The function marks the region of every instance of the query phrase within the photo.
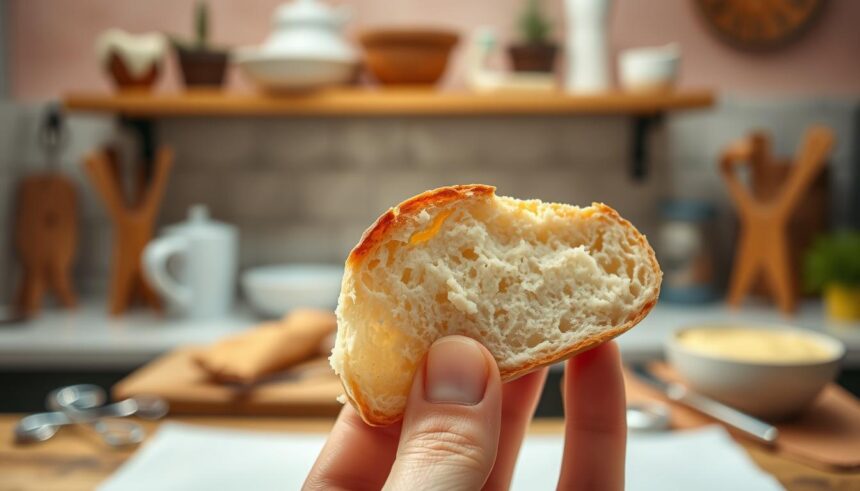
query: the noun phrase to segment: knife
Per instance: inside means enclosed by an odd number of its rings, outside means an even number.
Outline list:
[[[638,378],[661,391],[671,400],[692,408],[748,435],[765,444],[773,445],[778,437],[778,431],[776,427],[737,410],[710,398],[691,391],[679,383],[667,382],[657,377],[645,365],[633,365],[632,370]]]

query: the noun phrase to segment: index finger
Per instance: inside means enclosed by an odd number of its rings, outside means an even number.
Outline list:
[[[400,422],[386,427],[373,427],[365,423],[351,405],[347,403],[341,411],[325,445],[303,485],[303,490],[330,489],[381,489],[388,476],[395,458],[400,432]]]
[[[626,399],[619,352],[615,343],[609,342],[578,355],[567,362],[564,385],[565,425],[565,441],[561,473],[558,488],[569,490],[584,489],[623,490],[627,431],[626,422]]]

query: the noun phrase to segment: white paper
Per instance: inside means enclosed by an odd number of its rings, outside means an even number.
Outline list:
[[[100,491],[173,490],[193,491],[272,490],[299,489],[325,441],[325,435],[301,433],[270,433],[165,423],[145,445],[111,477],[100,486]],[[782,489],[776,480],[756,467],[743,450],[718,425],[702,429],[662,434],[634,434],[629,437],[626,478],[628,491],[691,489],[699,490],[765,491]],[[555,489],[561,458],[563,441],[561,436],[529,436],[524,443],[511,488],[517,490]]]
[[[766,491],[783,489],[777,480],[757,467],[750,459],[742,447],[735,443],[722,427],[713,425],[701,429],[660,433],[631,433],[628,438],[625,482],[627,491],[685,490],[708,491]],[[560,468],[563,446],[562,436],[529,436],[524,442],[511,487],[515,490],[528,490],[555,489]]]

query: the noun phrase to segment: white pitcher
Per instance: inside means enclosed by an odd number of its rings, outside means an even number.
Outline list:
[[[166,300],[171,314],[193,318],[211,318],[226,315],[232,307],[236,282],[238,234],[235,227],[211,220],[206,206],[196,205],[190,208],[188,221],[164,228],[160,237],[147,244],[142,256],[143,272],[150,284]],[[177,258],[176,279],[168,270],[168,260]]]

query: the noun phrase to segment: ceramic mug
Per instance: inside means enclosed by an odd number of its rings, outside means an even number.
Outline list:
[[[150,242],[144,250],[142,259],[144,275],[151,285],[167,301],[169,313],[192,318],[211,318],[226,315],[232,307],[235,290],[237,264],[236,260],[238,237],[235,227],[211,220],[205,207],[196,205],[191,208],[188,221],[165,228],[161,236]],[[168,270],[168,262],[176,258],[175,276]]]

